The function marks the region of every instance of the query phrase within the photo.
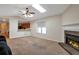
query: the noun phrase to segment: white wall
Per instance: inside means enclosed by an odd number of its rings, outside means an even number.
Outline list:
[[[9,34],[10,38],[14,38],[27,36],[31,36],[31,32],[29,31],[18,31],[18,19],[12,18],[10,18],[9,21]]]
[[[77,5],[71,5],[70,8],[69,7],[65,13],[64,13],[62,17],[63,19],[63,25],[73,24],[78,23],[79,23],[79,4]]]
[[[66,12],[62,15],[62,22],[63,24],[61,25],[65,25],[67,26],[63,26],[64,30],[79,31],[79,4],[77,5],[71,5],[70,8],[68,8]]]
[[[62,23],[61,16],[56,16],[54,17],[49,17],[41,19],[37,21],[35,21],[31,23],[32,30],[31,33],[32,31],[32,36],[34,36],[40,38],[51,40],[53,41],[64,42],[63,35],[62,25],[60,24],[62,24],[61,21]],[[37,30],[37,23],[41,21],[45,21],[46,22],[47,34],[46,35],[42,34],[42,35],[37,33],[36,30],[37,32],[36,28]]]

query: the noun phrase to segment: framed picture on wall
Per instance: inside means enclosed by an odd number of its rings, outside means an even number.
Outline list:
[[[19,22],[18,25],[18,29],[20,30],[24,29],[22,30],[26,29],[30,29],[30,22]]]

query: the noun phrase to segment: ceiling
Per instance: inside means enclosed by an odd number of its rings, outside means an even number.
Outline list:
[[[51,16],[53,16],[61,14],[67,9],[69,5],[67,4],[41,4],[41,6],[47,10],[45,13],[41,13],[37,10],[34,8],[33,8],[31,4],[0,4],[0,17],[8,16],[6,17],[16,16],[20,17],[22,19],[31,21],[34,20],[46,17]],[[35,14],[34,17],[28,18],[26,18],[18,11],[23,10],[27,7],[32,11],[36,13]]]

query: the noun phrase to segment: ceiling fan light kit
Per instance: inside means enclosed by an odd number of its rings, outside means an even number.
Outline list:
[[[26,10],[21,10],[20,12],[24,14],[21,14],[25,17],[33,17],[35,15],[32,15],[36,13],[34,12],[30,12],[29,8],[26,8]]]
[[[30,8],[26,8],[26,10],[21,10],[20,12],[24,13],[22,15],[25,17],[33,17],[35,13],[36,12],[32,12],[28,9]],[[36,9],[41,13],[42,13],[46,12],[46,8],[45,10],[40,4],[33,4],[32,7]]]
[[[25,13],[24,17],[33,17],[35,15],[29,14],[31,15],[26,15]]]

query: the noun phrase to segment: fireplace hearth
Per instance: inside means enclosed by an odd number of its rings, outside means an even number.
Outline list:
[[[75,49],[79,51],[79,32],[73,31],[65,31],[65,40],[66,38],[65,43],[69,45]]]

